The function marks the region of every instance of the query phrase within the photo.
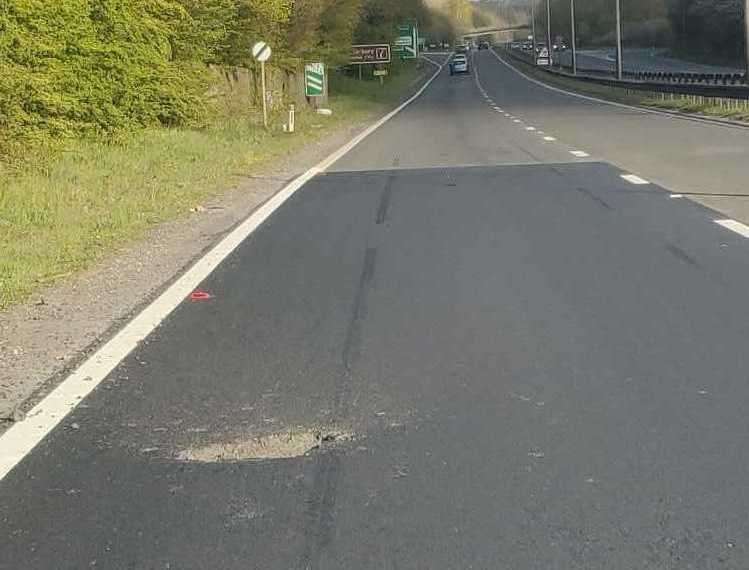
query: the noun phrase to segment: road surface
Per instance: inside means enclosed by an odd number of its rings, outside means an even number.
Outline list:
[[[200,285],[213,299],[182,303],[102,384],[0,482],[0,569],[265,569],[746,569],[749,565],[749,399],[748,238],[714,222],[723,215],[670,193],[704,187],[734,194],[743,188],[749,131],[670,118],[569,97],[525,80],[486,51],[475,55],[475,76],[440,75],[423,96],[293,196]],[[253,457],[278,454],[278,458],[224,462],[216,460],[230,449]],[[326,439],[306,454],[309,437]]]

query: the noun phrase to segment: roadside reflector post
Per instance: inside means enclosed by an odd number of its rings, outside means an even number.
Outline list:
[[[289,111],[289,132],[294,134],[295,130],[295,105],[291,103]]]

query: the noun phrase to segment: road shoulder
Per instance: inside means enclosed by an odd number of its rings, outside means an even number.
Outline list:
[[[24,413],[54,388],[74,369],[171,284],[181,274],[240,223],[294,179],[366,130],[378,117],[342,127],[324,139],[306,146],[302,150],[280,158],[261,171],[241,179],[234,187],[196,207],[189,217],[158,225],[144,238],[119,249],[90,269],[36,293],[26,302],[0,313],[0,354],[0,432],[24,417]],[[417,91],[429,77],[428,73],[410,87]]]

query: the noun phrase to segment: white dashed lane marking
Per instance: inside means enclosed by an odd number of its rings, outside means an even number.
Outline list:
[[[578,158],[586,158],[590,156],[589,154],[583,151],[580,151],[576,150],[574,151],[570,151],[570,153],[574,156]]]
[[[531,126],[529,126],[525,128],[527,129],[525,130],[530,131],[536,131],[536,128]]]
[[[646,185],[650,184],[650,182],[640,177],[633,174],[627,174],[625,175],[621,175],[621,178],[632,184],[637,185]]]
[[[548,142],[553,142],[557,140],[555,137],[549,136],[544,136],[544,140]]]
[[[721,220],[715,220],[715,223],[740,235],[745,238],[749,238],[749,226],[746,225],[731,219],[723,219]]]

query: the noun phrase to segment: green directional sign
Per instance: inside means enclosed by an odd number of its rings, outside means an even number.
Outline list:
[[[313,63],[305,65],[305,92],[307,97],[320,97],[324,95],[325,87],[325,67],[323,63]]]
[[[401,54],[401,59],[416,59],[418,56],[418,28],[416,22],[410,22],[412,23],[403,24],[398,26],[398,36],[395,42],[395,51]]]

